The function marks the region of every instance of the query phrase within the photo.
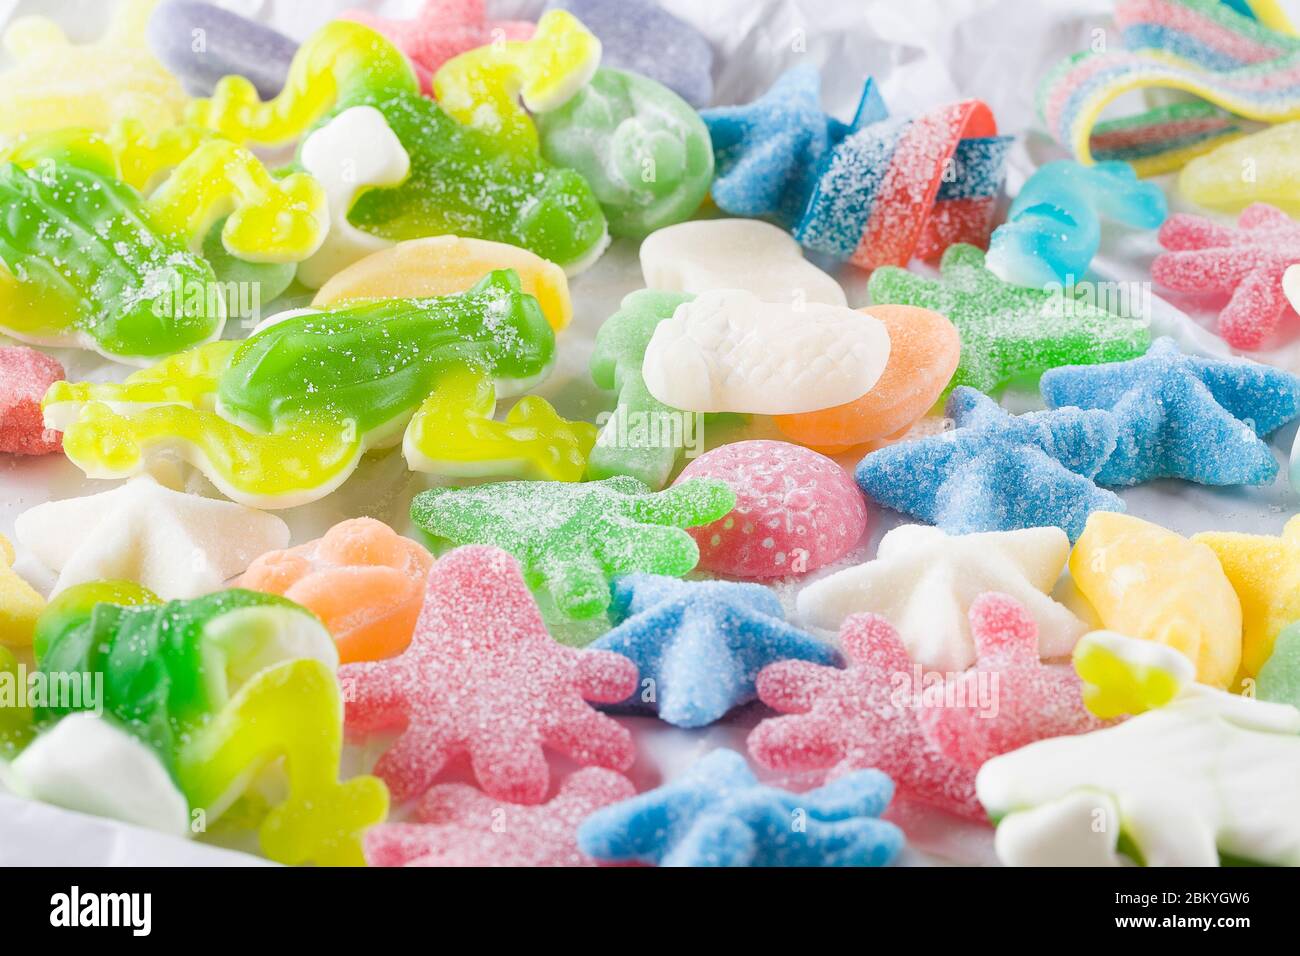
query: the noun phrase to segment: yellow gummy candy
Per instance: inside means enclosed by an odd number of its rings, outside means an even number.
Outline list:
[[[188,99],[179,82],[151,53],[145,41],[145,26],[158,0],[124,0],[104,36],[92,44],[72,45],[58,25],[43,16],[29,16],[14,20],[4,34],[4,47],[15,65],[0,74],[0,140],[35,131],[77,126],[103,128],[123,118],[135,118],[151,130],[161,130],[179,121]]]
[[[1180,651],[1196,665],[1197,681],[1224,689],[1236,679],[1242,655],[1242,608],[1213,550],[1151,523],[1120,513],[1096,512],[1090,516],[1069,560],[1069,572],[1080,592],[1092,603],[1105,629],[1133,637],[1156,641]]]
[[[347,301],[395,297],[407,298],[448,295],[468,290],[490,272],[499,269],[512,269],[519,275],[523,291],[537,299],[548,322],[556,332],[568,326],[572,317],[572,307],[566,275],[561,267],[527,250],[505,243],[446,235],[404,241],[371,254],[338,272],[319,289],[312,303],[314,308],[325,308]]]
[[[404,454],[412,470],[449,474],[465,477],[483,477],[501,473],[501,461],[512,461],[512,471],[524,479],[574,482],[581,480],[599,429],[587,422],[570,422],[559,416],[548,402],[536,396],[524,397],[513,406],[502,422],[494,420],[496,397],[493,377],[471,368],[448,373],[412,418],[404,437]]]
[[[323,662],[301,658],[267,668],[244,685],[221,712],[183,747],[177,758],[177,780],[190,805],[215,820],[241,794],[250,778],[282,758],[288,783],[288,796],[269,811],[258,829],[262,850],[270,859],[286,864],[365,865],[361,839],[366,828],[384,820],[388,809],[388,790],[378,778],[367,775],[340,782],[338,778],[342,739],[343,708],[335,676]]]
[[[1217,557],[1241,604],[1243,618],[1242,673],[1253,678],[1272,654],[1275,640],[1282,629],[1300,619],[1300,515],[1287,522],[1280,537],[1226,532],[1205,532],[1194,535],[1192,540],[1210,548]]]
[[[0,534],[0,645],[11,647],[26,647],[31,645],[36,621],[46,604],[44,598],[11,568],[15,559],[15,551],[10,541]]]
[[[1075,668],[1082,682],[1083,700],[1088,709],[1103,719],[1136,714],[1163,706],[1173,700],[1194,677],[1194,664],[1175,649],[1150,641],[1142,641],[1109,632],[1099,631],[1084,635],[1076,645],[1072,655]]]
[[[535,152],[537,148],[537,131],[527,112],[540,113],[559,108],[588,83],[600,64],[601,42],[567,11],[551,10],[540,19],[532,39],[495,42],[467,51],[445,62],[433,77],[434,96],[444,110],[462,123],[496,135]],[[520,97],[527,111],[520,106]]]
[[[1300,120],[1270,127],[1260,132],[1237,139],[1189,162],[1179,176],[1178,185],[1183,195],[1197,204],[1228,212],[1239,212],[1253,202],[1267,202],[1284,210],[1293,216],[1300,215]]]

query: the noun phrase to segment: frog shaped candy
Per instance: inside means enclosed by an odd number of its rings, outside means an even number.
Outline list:
[[[572,16],[562,13],[544,19],[534,39],[469,51],[443,65],[451,81],[441,104],[423,95],[410,63],[394,45],[369,27],[346,21],[329,22],[299,48],[281,94],[263,103],[249,80],[239,76],[225,76],[209,99],[192,102],[186,118],[241,143],[277,145],[295,142],[314,127],[361,106],[376,109],[406,155],[405,165],[378,162],[374,179],[352,183],[359,194],[349,212],[350,223],[372,236],[395,241],[447,233],[509,243],[529,250],[575,273],[596,260],[608,242],[605,218],[590,187],[577,172],[554,168],[540,156],[533,122],[513,98],[519,90],[530,109],[559,105],[585,83],[595,68],[599,46]]]
[[[548,375],[554,356],[554,336],[535,299],[521,292],[518,276],[509,270],[492,272],[468,292],[453,296],[361,302],[319,313],[293,314],[271,319],[245,342],[219,341],[177,355],[118,384],[62,383],[48,391],[44,403],[47,424],[63,431],[67,456],[91,477],[123,477],[143,472],[156,456],[177,452],[201,470],[227,497],[264,508],[290,507],[322,498],[348,478],[366,450],[403,442],[408,462],[413,469],[470,476],[506,475],[573,480],[580,478],[597,430],[592,425],[561,420],[547,402],[531,395],[517,403],[502,423],[492,419],[497,396],[527,389]]]
[[[53,602],[39,621],[34,646],[39,667],[51,682],[66,675],[93,675],[105,716],[153,751],[189,805],[191,816],[209,824],[221,818],[248,790],[250,782],[266,774],[284,773],[288,796],[269,810],[248,799],[242,806],[259,821],[262,846],[269,857],[285,863],[361,864],[360,832],[386,815],[388,794],[381,783],[368,775],[341,783],[337,780],[342,742],[342,704],[334,674],[338,656],[329,633],[311,613],[282,598],[237,589],[164,605],[145,589],[123,582],[103,582],[73,587]],[[93,709],[95,701],[73,696],[35,709],[36,726],[56,726],[60,717]]]
[[[254,264],[292,264],[311,255],[325,238],[325,194],[310,176],[295,174],[276,180],[250,151],[198,129],[181,127],[153,137],[138,124],[127,122],[103,134],[86,129],[62,130],[29,138],[5,154],[0,165],[0,201],[8,211],[0,225],[0,330],[27,342],[85,347],[120,361],[141,364],[219,337],[227,317],[217,273],[203,252],[221,253]],[[219,242],[213,251],[211,231],[219,224]]]

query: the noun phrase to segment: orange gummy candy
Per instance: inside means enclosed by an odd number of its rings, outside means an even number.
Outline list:
[[[885,371],[870,391],[852,402],[813,412],[775,416],[776,424],[789,439],[830,455],[863,444],[883,445],[900,436],[938,401],[957,367],[961,344],[956,328],[944,316],[924,308],[896,305],[880,305],[860,310],[880,320],[888,330],[891,346]]]
[[[330,631],[337,645],[340,663],[377,660],[396,655],[409,645],[422,600],[433,558],[423,546],[402,536],[378,520],[363,517],[343,521],[333,526],[322,538],[293,548],[266,553],[254,562],[239,581],[240,587],[284,596],[314,612]]]

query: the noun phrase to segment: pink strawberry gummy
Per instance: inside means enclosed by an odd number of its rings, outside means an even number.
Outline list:
[[[977,656],[974,667],[948,680],[937,705],[923,707],[919,714],[921,726],[937,749],[951,759],[977,770],[985,761],[1043,738],[1086,733],[1104,726],[1083,704],[1081,682],[1071,663],[1043,663],[1039,657],[1038,626],[1025,607],[1007,595],[991,592],[980,595],[972,604],[968,613]]]
[[[424,93],[430,94],[432,76],[445,61],[465,51],[501,40],[526,40],[534,36],[535,24],[527,21],[487,20],[484,0],[427,0],[415,18],[407,20],[388,18],[360,9],[346,10],[339,18],[355,21],[379,32],[402,51],[412,63]]]
[[[567,647],[550,638],[515,558],[497,547],[473,545],[452,550],[434,565],[411,643],[401,655],[381,661],[349,664],[339,668],[339,679],[346,704],[345,726],[352,737],[399,729],[402,733],[377,762],[374,772],[387,783],[395,804],[426,792],[451,758],[466,752],[481,788],[496,799],[532,804],[543,801],[548,791],[549,771],[544,746],[563,752],[580,764],[626,770],[636,755],[629,731],[586,702],[616,703],[625,699],[637,689],[638,668],[632,661],[616,653]]]
[[[700,548],[699,568],[740,578],[766,578],[805,573],[839,559],[858,543],[867,525],[867,510],[863,495],[841,467],[832,460],[806,448],[782,441],[750,440],[721,446],[698,457],[685,468],[674,484],[694,478],[708,477],[722,480],[734,490],[738,502],[732,512],[709,524],[687,529]]]
[[[594,767],[582,769],[567,778],[551,801],[535,806],[505,804],[466,784],[445,784],[431,788],[420,801],[415,814],[420,823],[384,823],[367,830],[364,840],[366,860],[370,866],[487,866],[550,867],[595,866],[598,862],[579,851],[575,834],[580,823],[596,809],[634,797],[636,789],[625,776],[610,770]]]
[[[896,630],[882,617],[872,614],[851,615],[840,628],[840,644],[848,665],[844,670],[791,659],[767,666],[757,677],[757,693],[762,702],[789,716],[764,719],[750,734],[747,746],[757,762],[771,769],[792,771],[828,769],[833,777],[861,768],[877,768],[892,777],[900,794],[979,821],[987,819],[974,791],[975,771],[949,758],[924,734],[919,717],[921,687],[916,684],[920,669],[910,659]]]
[[[1242,349],[1259,348],[1276,329],[1289,307],[1282,287],[1282,275],[1289,266],[1300,261],[1300,225],[1281,210],[1265,203],[1254,203],[1241,212],[1236,229],[1197,215],[1181,214],[1170,216],[1159,230],[1158,239],[1167,250],[1152,262],[1152,279],[1167,288],[1186,293],[1231,293],[1231,298],[1218,317],[1218,334],[1231,346]]]
[[[65,379],[64,369],[58,361],[32,348],[20,347],[0,347],[0,453],[31,455],[43,455],[61,450],[61,433],[44,427],[41,400],[52,383]]]

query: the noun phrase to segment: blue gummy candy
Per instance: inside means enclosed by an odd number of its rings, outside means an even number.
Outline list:
[[[993,231],[985,265],[1002,280],[1027,287],[1071,284],[1082,280],[1100,245],[1102,217],[1136,228],[1155,229],[1167,218],[1167,203],[1163,191],[1156,184],[1140,182],[1127,162],[1104,162],[1088,167],[1069,159],[1046,164],[1030,177],[1009,209],[1007,222]]]
[[[733,708],[756,698],[755,679],[762,667],[780,660],[799,659],[826,665],[839,664],[839,655],[831,646],[785,623],[781,604],[772,591],[762,585],[717,581],[684,581],[667,576],[639,573],[619,577],[612,586],[611,619],[617,626],[590,647],[616,652],[633,660],[640,670],[640,690],[615,709],[656,712],[661,720],[680,727],[700,727],[716,721]]]
[[[1095,477],[1099,484],[1129,486],[1160,477],[1173,477],[1208,485],[1260,485],[1272,482],[1279,468],[1271,448],[1260,439],[1300,415],[1300,379],[1285,371],[1250,361],[1213,359],[1183,354],[1171,338],[1158,339],[1146,355],[1129,361],[1095,366],[1065,366],[1043,373],[1039,390],[1050,407],[1072,406],[1109,410],[1117,425],[1117,447]]]
[[[187,0],[169,0],[154,10],[147,27],[147,38],[153,52],[164,65],[179,77],[187,92],[194,96],[209,96],[220,79],[227,75],[240,75],[250,80],[263,100],[271,99],[281,91],[298,44],[292,39],[269,27],[210,3]]]
[[[563,9],[573,14],[601,41],[601,65],[630,71],[652,79],[672,90],[697,109],[709,105],[713,92],[711,72],[713,53],[708,39],[695,27],[662,9],[652,0],[549,0],[545,9]]]
[[[952,534],[1057,526],[1076,540],[1092,511],[1125,511],[1124,504],[1114,493],[1098,487],[1093,480],[1116,446],[1117,425],[1109,412],[1071,408],[1013,416],[975,389],[963,386],[953,390],[946,411],[956,427],[936,436],[899,443],[868,454],[858,465],[855,478],[866,494],[883,505],[912,515]]]
[[[850,773],[817,789],[798,794],[759,784],[742,756],[722,748],[707,755],[677,780],[628,800],[596,811],[581,824],[576,837],[581,851],[603,861],[654,863],[663,866],[885,866],[896,857],[905,842],[902,832],[893,824],[877,819],[894,794],[891,778],[876,769]]]

